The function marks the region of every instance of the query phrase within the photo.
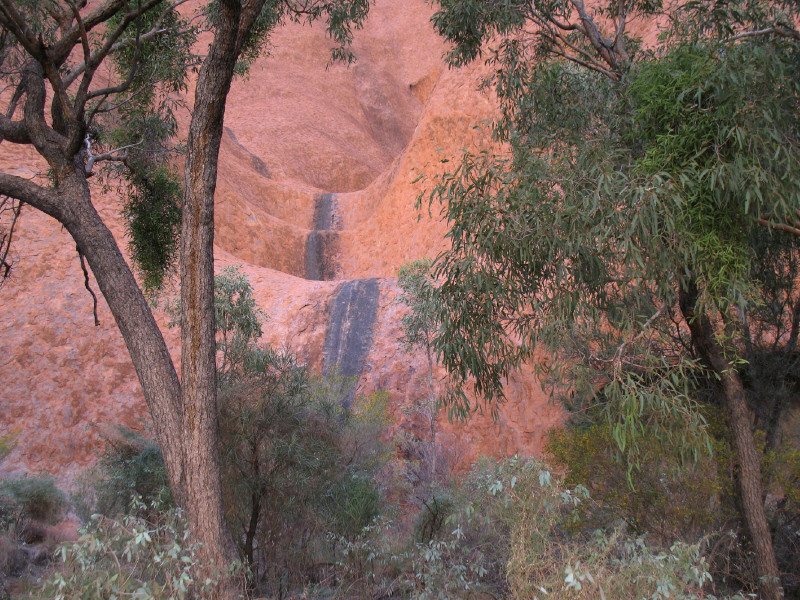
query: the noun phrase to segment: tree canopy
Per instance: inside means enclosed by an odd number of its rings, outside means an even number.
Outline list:
[[[753,358],[753,332],[767,330],[783,351],[795,348],[797,221],[800,211],[799,93],[796,6],[774,3],[687,4],[672,15],[675,21],[653,48],[628,35],[627,26],[632,18],[658,18],[660,3],[612,2],[590,11],[580,3],[442,1],[433,22],[454,45],[448,56],[452,64],[464,64],[485,52],[493,71],[486,83],[497,95],[502,114],[491,126],[496,145],[477,154],[465,153],[454,171],[438,180],[429,197],[443,203],[452,247],[435,262],[444,307],[434,345],[461,389],[450,400],[461,414],[472,409],[464,389],[470,381],[489,404],[502,399],[504,382],[511,370],[532,363],[542,379],[564,394],[571,408],[605,413],[620,451],[635,466],[653,434],[692,453],[708,445],[697,388],[715,380],[729,412],[737,445],[745,516],[757,554],[767,557],[758,567],[764,597],[778,597],[777,570],[763,513],[758,464],[741,373]],[[782,308],[768,315],[761,310],[770,300]]]

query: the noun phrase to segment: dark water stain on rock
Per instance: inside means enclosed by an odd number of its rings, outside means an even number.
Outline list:
[[[372,345],[374,325],[376,320],[380,291],[379,280],[374,278],[347,281],[340,286],[331,305],[329,323],[326,335],[323,354],[323,372],[328,375],[335,369],[344,377],[359,377],[363,369],[366,358]],[[345,408],[351,408],[355,390],[353,390],[344,401]]]
[[[341,228],[338,225],[338,206],[336,194],[330,193],[320,194],[315,200],[314,225],[314,230],[337,230]]]
[[[337,259],[339,246],[338,241],[338,233],[334,231],[319,231],[315,230],[309,232],[306,242],[305,255],[305,278],[309,280],[324,281],[330,281],[336,279],[337,269]]]
[[[314,229],[310,231],[307,238],[305,256],[305,279],[327,281],[335,279],[338,263],[337,259],[339,247],[337,230],[339,226],[337,199],[335,194],[326,193],[316,197],[313,224]]]
[[[270,178],[270,174],[268,168],[261,158],[254,154],[238,140],[233,131],[229,128],[225,126],[224,130],[230,137],[232,142],[250,157],[253,170],[259,174],[266,178]]]

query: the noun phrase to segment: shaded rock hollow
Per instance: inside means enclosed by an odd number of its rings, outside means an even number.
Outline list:
[[[398,422],[402,422],[402,408],[421,396],[426,364],[421,354],[407,353],[398,342],[403,308],[396,303],[396,269],[410,260],[434,256],[445,247],[445,225],[436,217],[413,207],[424,183],[414,183],[422,173],[430,178],[443,167],[440,160],[483,140],[473,126],[493,113],[491,101],[476,90],[482,67],[448,71],[441,62],[442,45],[428,23],[432,9],[422,0],[378,0],[354,45],[359,62],[349,69],[338,64],[326,69],[329,43],[321,29],[290,25],[274,34],[272,55],[257,60],[248,78],[236,81],[228,101],[216,199],[216,268],[237,263],[250,278],[259,304],[270,316],[263,341],[292,349],[319,371],[337,365],[344,374],[358,376],[358,392],[387,389]],[[93,327],[91,301],[84,288],[74,244],[53,220],[32,210],[24,211],[16,246],[18,268],[1,293],[7,316],[0,325],[0,365],[4,374],[0,397],[0,433],[18,432],[18,446],[1,467],[4,471],[47,471],[69,480],[94,460],[101,443],[98,427],[110,422],[147,430],[148,414],[123,342],[104,302],[100,301],[100,327]],[[541,450],[545,431],[563,417],[531,377],[520,372],[508,384],[508,400],[496,422],[480,414],[463,426],[442,422],[443,435],[451,437],[466,462],[478,454],[536,453]],[[0,167],[32,177],[46,168],[28,149],[4,144],[0,149]],[[93,191],[99,211],[124,247],[124,225],[119,215],[120,199],[98,188]],[[155,311],[175,360],[179,359],[177,331],[167,328],[165,314]]]

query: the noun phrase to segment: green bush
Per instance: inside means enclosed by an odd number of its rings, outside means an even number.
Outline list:
[[[251,584],[257,591],[278,596],[301,588],[320,579],[320,566],[329,560],[328,531],[353,537],[379,513],[382,493],[374,478],[391,453],[380,439],[386,425],[386,394],[354,398],[352,411],[343,410],[341,398],[348,395],[352,383],[334,375],[327,379],[314,378],[290,353],[253,348],[242,370],[225,381],[219,393],[221,449],[225,515],[241,555],[252,571]],[[127,515],[153,520],[173,504],[160,451],[156,445],[119,426],[106,433],[107,449],[98,464],[83,476],[79,491],[72,497],[77,514],[87,523],[97,514],[117,519]]]
[[[134,510],[150,510],[153,505],[167,509],[174,504],[160,448],[154,443],[121,426],[117,426],[107,438],[106,450],[98,462],[79,479],[77,491],[72,498],[76,513],[85,522],[95,513],[113,517],[129,514]]]
[[[329,594],[338,599],[397,598],[415,600],[488,598],[487,592],[491,589],[480,581],[486,574],[479,552],[468,554],[460,540],[451,536],[447,539],[408,544],[403,542],[402,528],[390,521],[378,518],[351,539],[341,538],[336,539],[336,575],[340,585]]]
[[[319,504],[331,477],[335,477],[338,454],[335,439],[337,420],[312,402],[309,375],[288,354],[272,353],[266,357],[264,369],[248,378],[227,386],[220,393],[220,431],[222,443],[223,499],[227,519],[241,553],[252,569],[255,586],[280,595],[288,589],[299,587],[308,576],[313,564],[309,540],[317,539],[324,526]]]
[[[669,547],[650,546],[643,537],[631,536],[621,529],[599,530],[588,534],[574,531],[568,526],[580,513],[575,511],[590,499],[586,487],[567,488],[538,461],[515,458],[502,461],[480,461],[452,491],[452,511],[437,535],[427,542],[403,543],[397,533],[403,527],[378,519],[353,540],[338,539],[337,565],[340,585],[335,595],[342,598],[396,597],[416,600],[486,598],[507,598],[516,600],[601,598],[666,600],[703,597],[703,587],[711,581],[700,544],[677,543]]]
[[[437,491],[431,495],[430,499],[422,499],[422,508],[417,515],[414,524],[414,535],[415,541],[423,543],[428,543],[441,535],[446,521],[451,515],[455,508],[455,503],[451,495],[445,491]]]
[[[252,348],[243,368],[227,379],[220,391],[220,426],[226,515],[241,553],[251,568],[254,587],[261,593],[279,596],[319,580],[322,576],[319,565],[327,563],[327,532],[332,531],[347,536],[354,536],[379,513],[382,495],[373,477],[385,462],[388,453],[380,438],[385,428],[386,394],[355,398],[351,411],[344,410],[342,401],[352,389],[352,382],[333,374],[325,379],[314,378],[291,353],[265,348]]]
[[[353,474],[343,478],[330,487],[325,499],[325,508],[327,513],[329,529],[336,534],[346,538],[355,537],[380,514],[381,502],[381,494],[373,479],[362,474]]]
[[[590,534],[570,532],[569,526],[580,514],[580,507],[590,501],[588,489],[582,486],[566,487],[540,462],[513,458],[502,462],[485,461],[472,471],[464,484],[465,503],[458,520],[460,534],[474,546],[486,548],[487,573],[497,572],[497,565],[502,566],[503,582],[510,598],[527,600],[545,595],[551,598],[695,598],[710,579],[699,545],[676,544],[670,547],[650,546],[643,538],[629,535],[623,529],[597,530]]]
[[[56,486],[52,477],[44,475],[32,477],[11,478],[0,481],[0,519],[7,526],[25,519],[52,524],[58,522],[62,517],[66,502],[65,496]]]

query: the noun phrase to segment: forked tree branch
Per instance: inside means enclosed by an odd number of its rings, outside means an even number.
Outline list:
[[[190,0],[177,0],[171,4],[171,7],[165,11],[161,17],[153,26],[150,30],[139,35],[139,41],[145,42],[161,34],[165,33],[170,30],[162,27],[164,18],[170,9],[174,9]],[[65,83],[68,87],[87,69],[87,61],[85,60],[74,66],[64,78]],[[136,38],[123,38],[114,43],[111,48],[108,54],[113,54],[124,48],[131,46],[136,40]]]
[[[93,155],[91,147],[91,141],[88,134],[85,139],[85,146],[87,155],[86,174],[87,177],[91,176],[94,164],[99,162],[108,161],[124,162],[128,156],[125,152],[122,156],[118,156],[119,153],[131,148],[141,145],[142,141],[120,147],[98,155]]]
[[[0,172],[0,195],[10,197],[24,202],[62,222],[64,217],[57,194],[51,190],[36,184],[31,181],[18,176]]]

